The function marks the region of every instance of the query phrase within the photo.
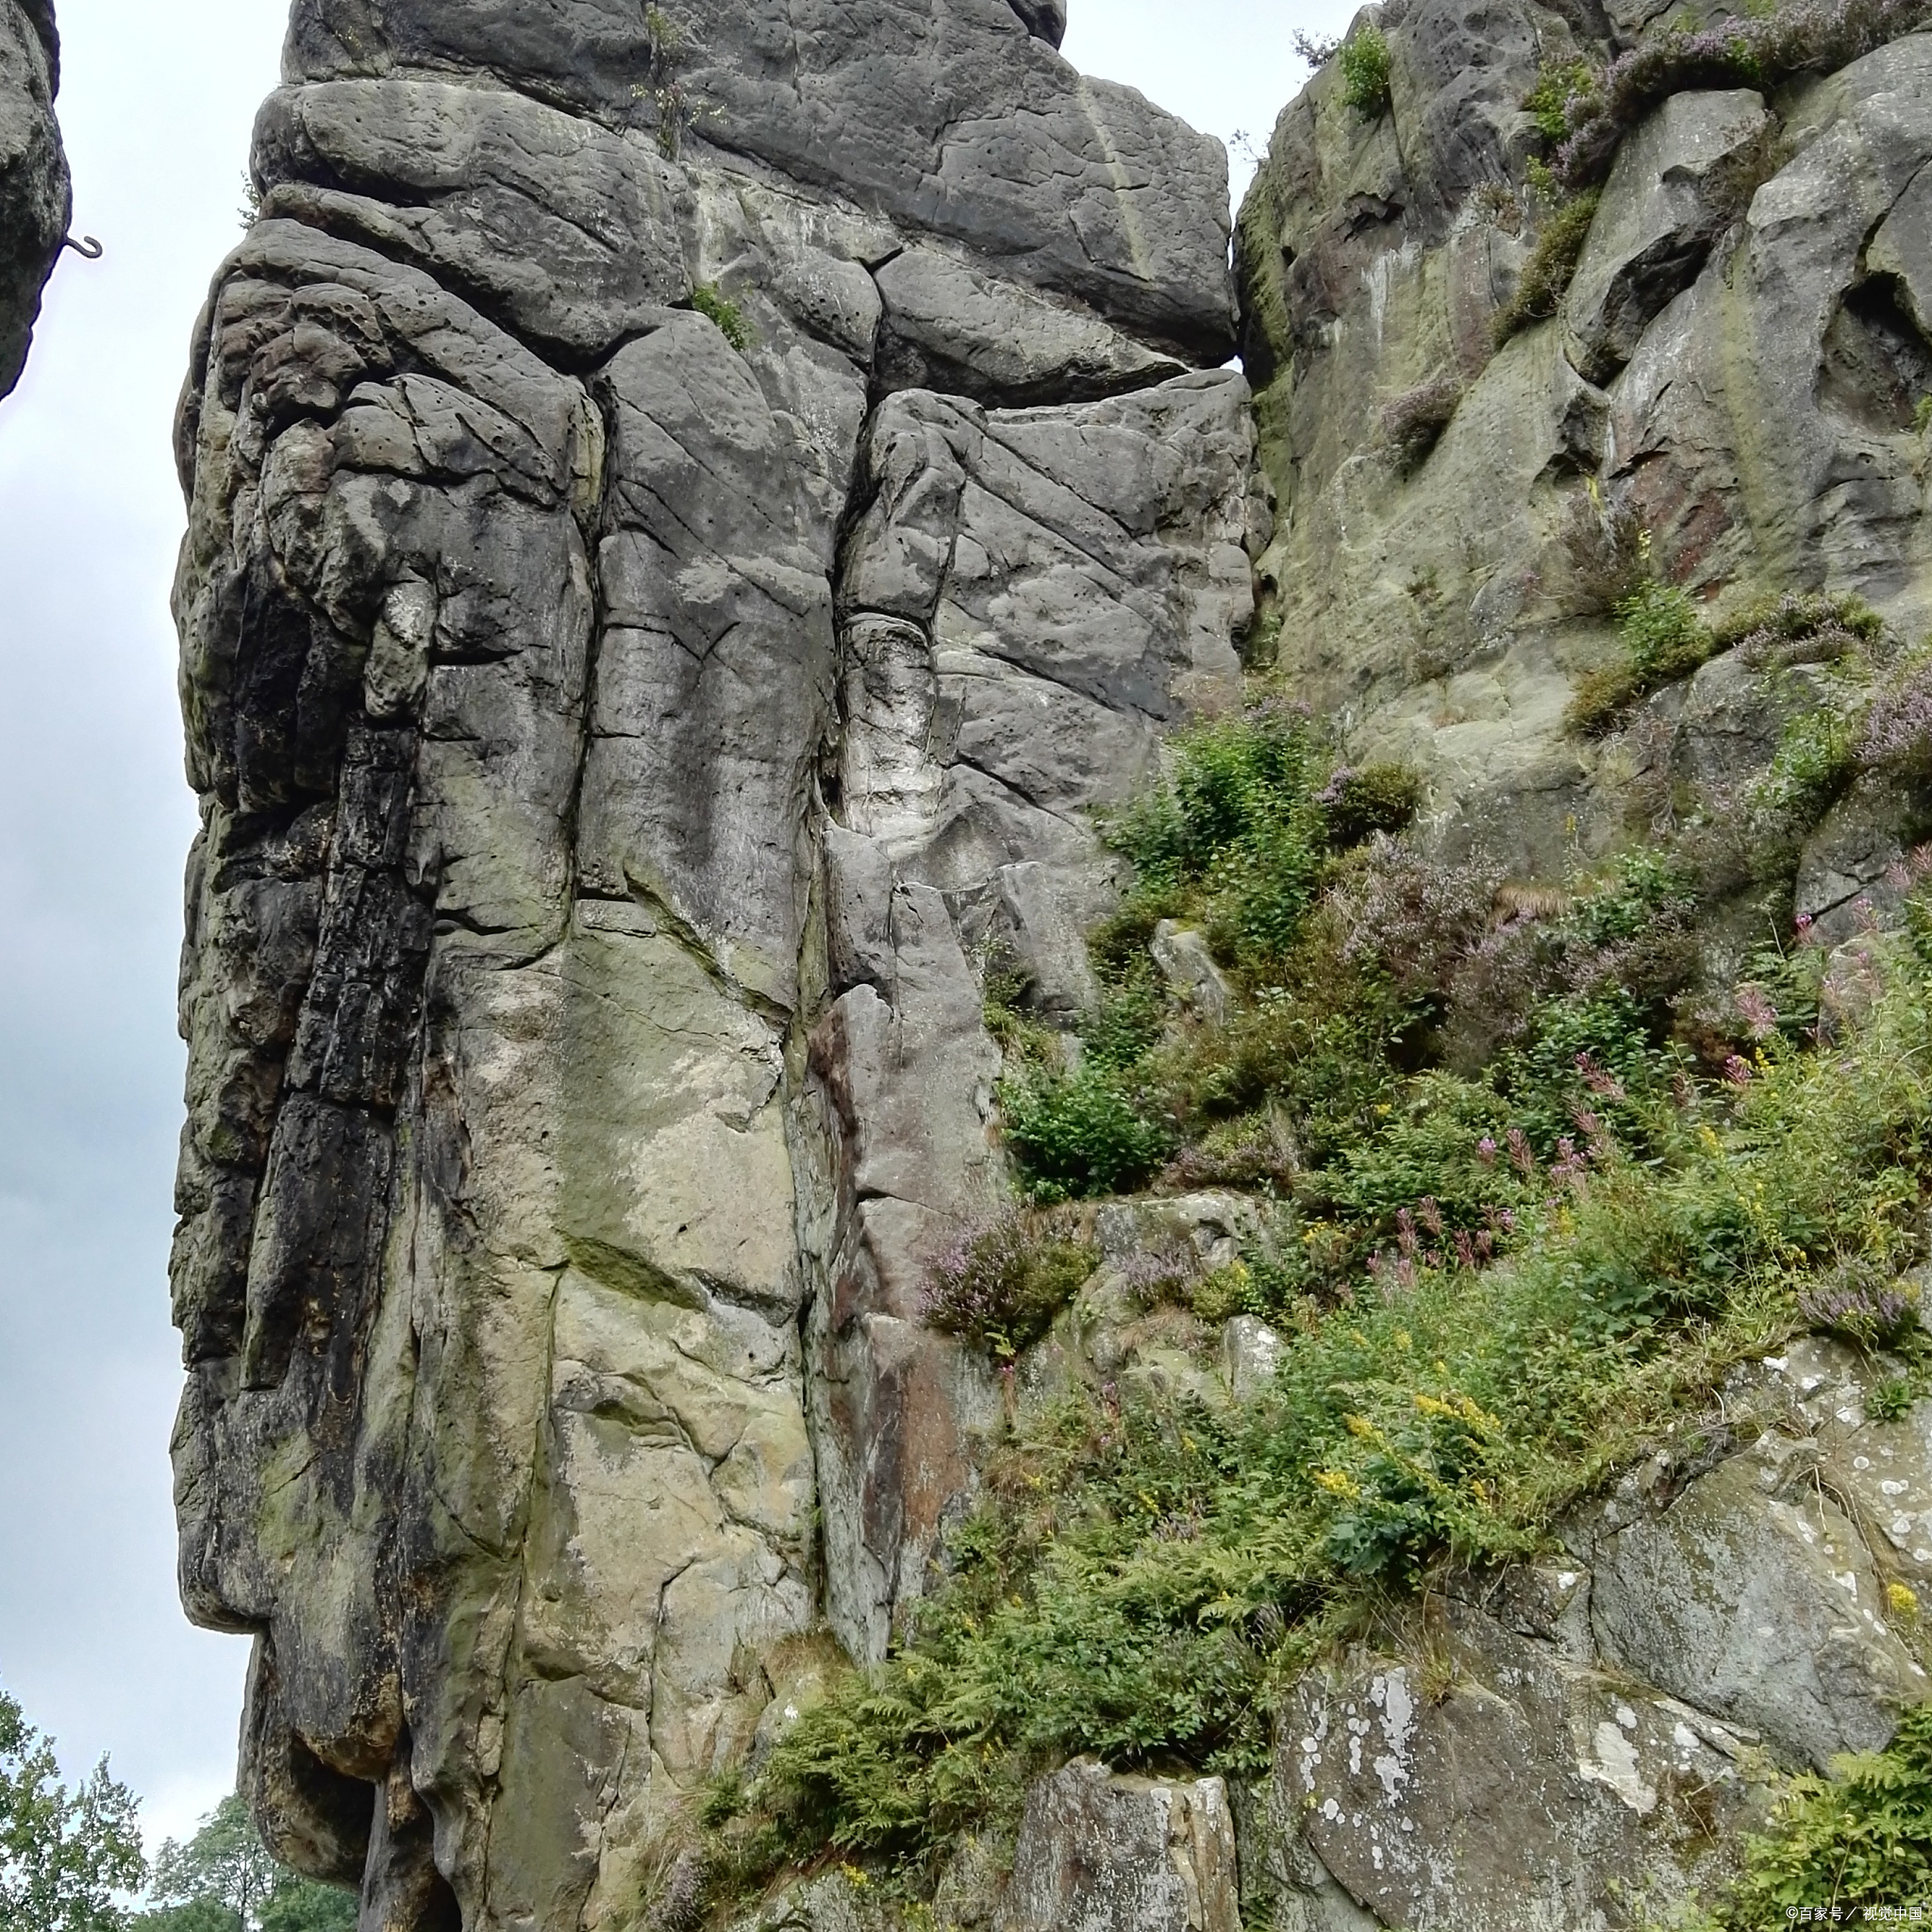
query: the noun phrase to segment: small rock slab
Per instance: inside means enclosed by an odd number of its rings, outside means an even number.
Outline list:
[[[1719,230],[1735,214],[1720,190],[1720,166],[1756,141],[1768,120],[1762,97],[1749,90],[1688,92],[1671,96],[1621,145],[1566,302],[1569,357],[1591,382],[1605,383],[1629,359],[1649,323],[1694,278]]]
[[[995,1932],[1241,1932],[1234,1825],[1225,1788],[1220,1777],[1177,1781],[1110,1775],[1104,1766],[1082,1758],[1038,1781],[1028,1793],[1016,1846],[1011,1882],[994,1918]]]
[[[1771,1437],[1699,1478],[1661,1515],[1641,1517],[1601,1541],[1593,1568],[1592,1625],[1605,1654],[1677,1697],[1759,1730],[1779,1751],[1824,1770],[1836,1753],[1881,1748],[1891,1737],[1897,1707],[1924,1696],[1924,1675],[1883,1617],[1884,1600],[1873,1561],[1852,1524],[1811,1478],[1816,1466],[1807,1446]]]

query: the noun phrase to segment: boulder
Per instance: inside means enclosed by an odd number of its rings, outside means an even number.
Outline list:
[[[1548,1645],[1519,1637],[1485,1613],[1458,1604],[1451,1611],[1430,1671],[1444,1681],[1426,1689],[1414,1666],[1367,1657],[1307,1677],[1281,1715],[1273,1782],[1243,1855],[1257,1866],[1251,1889],[1311,1926],[1366,1924],[1440,1928],[1441,1932],[1557,1932],[1600,1922],[1629,1895],[1683,1896],[1686,1884],[1709,1874],[1717,1833],[1737,1828],[1753,1807],[1736,1763],[1744,1743],[1729,1727],[1557,1656]],[[1373,1918],[1352,1921],[1334,1893]]]
[[[994,1932],[1241,1932],[1233,1820],[1224,1785],[1217,1776],[1186,1781],[1111,1775],[1099,1764],[1082,1758],[1038,1781],[1028,1792],[1016,1843],[1011,1878],[993,1916]]]
[[[1592,1574],[1591,1621],[1605,1656],[1682,1700],[1758,1732],[1781,1754],[1823,1770],[1839,1752],[1880,1749],[1892,1734],[1898,1707],[1924,1695],[1924,1673],[1886,1620],[1888,1607],[1872,1558],[1853,1524],[1814,1481],[1815,1460],[1799,1446],[1768,1437],[1750,1454],[1733,1457],[1696,1480],[1665,1510],[1617,1528],[1599,1541]]]
[[[1203,1019],[1212,1024],[1224,1023],[1230,1011],[1231,996],[1226,981],[1212,958],[1204,936],[1169,919],[1158,922],[1149,947],[1155,962],[1169,984]]]
[[[1603,386],[1628,360],[1648,324],[1694,277],[1717,235],[1741,212],[1740,163],[1770,125],[1762,97],[1748,90],[1683,92],[1668,97],[1620,146],[1564,305],[1567,352],[1585,379]]]

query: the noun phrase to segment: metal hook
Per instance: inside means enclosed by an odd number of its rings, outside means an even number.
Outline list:
[[[103,244],[92,236],[85,236],[77,240],[74,235],[68,235],[63,240],[63,247],[72,249],[84,258],[91,260],[99,259],[105,252]]]

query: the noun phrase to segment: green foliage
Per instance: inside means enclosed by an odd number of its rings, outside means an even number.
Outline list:
[[[1765,1932],[1788,1924],[1795,1907],[1836,1907],[1852,1918],[1859,1907],[1914,1905],[1932,1899],[1932,1705],[1907,1710],[1890,1746],[1881,1753],[1840,1757],[1829,1781],[1810,1774],[1794,1778],[1778,1807],[1771,1832],[1748,1844],[1746,1875],[1721,1917],[1728,1932]]]
[[[1387,38],[1374,24],[1366,24],[1347,38],[1340,49],[1339,58],[1343,83],[1342,98],[1346,106],[1367,117],[1378,116],[1391,101],[1391,57]]]
[[[1329,837],[1327,811],[1317,791],[1329,762],[1316,732],[1304,713],[1279,706],[1264,706],[1246,713],[1203,724],[1175,741],[1172,776],[1108,826],[1108,841],[1134,862],[1140,878],[1127,912],[1157,905],[1170,916],[1188,916],[1207,927],[1218,952],[1254,965],[1280,957],[1293,941],[1324,874]]]
[[[1591,188],[1558,205],[1544,222],[1512,298],[1495,316],[1492,340],[1499,350],[1512,336],[1533,324],[1555,316],[1574,275],[1601,195]]]
[[[1621,651],[1620,659],[1581,678],[1565,719],[1572,729],[1594,736],[1607,730],[1635,704],[1653,691],[1693,672],[1711,656],[1716,644],[1688,591],[1658,579],[1649,569],[1647,542],[1641,549],[1645,575],[1616,606]]]
[[[167,1840],[156,1859],[149,1891],[155,1906],[131,1921],[131,1932],[354,1932],[358,1904],[352,1893],[304,1878],[283,1867],[268,1853],[242,1797],[226,1795],[186,1841]]]
[[[1413,1588],[1443,1561],[1486,1562],[1532,1549],[1554,1514],[1696,1395],[1790,1326],[1796,1292],[1828,1258],[1855,1251],[1890,1263],[1912,1240],[1932,1119],[1932,1009],[1919,968],[1890,986],[1866,1030],[1824,1058],[1771,1041],[1744,1085],[1672,1082],[1607,1097],[1589,1151],[1486,1162],[1467,1139],[1505,1103],[1432,1075],[1381,1157],[1414,1164],[1381,1198],[1453,1171],[1464,1185],[1416,1209],[1349,1298],[1304,1314],[1284,1353],[1274,1399],[1234,1411],[1077,1400],[1016,1441],[990,1474],[994,1501],[954,1542],[955,1581],[925,1610],[915,1643],[878,1672],[856,1674],[780,1741],[755,1797],[793,1854],[826,1841],[848,1853],[920,1857],[1009,1802],[1027,1767],[1081,1750],[1124,1764],[1172,1760],[1235,1769],[1263,1761],[1270,1697],[1371,1593]],[[1507,1230],[1489,1263],[1453,1237],[1484,1219]]]
[[[1073,1071],[1045,1070],[1010,1076],[1000,1083],[999,1097],[1006,1141],[1021,1172],[1024,1192],[1036,1202],[1054,1202],[1075,1196],[1124,1191],[1144,1183],[1173,1147],[1173,1134],[1157,1119],[1150,1117],[1143,1101],[1118,1068],[1090,1058]]]
[[[354,1932],[358,1923],[358,1902],[355,1895],[342,1890],[302,1877],[286,1875],[262,1908],[259,1924],[260,1932]]]
[[[1857,766],[1857,719],[1826,703],[1791,718],[1782,730],[1770,766],[1755,789],[1755,800],[1763,808],[1814,822],[1849,782]]]
[[[910,1641],[877,1671],[855,1674],[783,1738],[733,1821],[741,1861],[841,1854],[924,1861],[958,1832],[1001,1821],[1033,1770],[1082,1751],[1123,1765],[1179,1762],[1242,1773],[1266,1762],[1272,1709],[1309,1657],[1391,1596],[1428,1586],[1444,1565],[1482,1565],[1534,1550],[1557,1514],[1747,1361],[1813,1316],[1862,1320],[1834,1285],[1893,1282],[1920,1241],[1920,1204],[1932,1181],[1932,958],[1903,954],[1871,1014],[1819,1055],[1799,1023],[1816,986],[1810,960],[1765,947],[1737,998],[1747,1044],[1714,1076],[1671,1041],[1668,960],[1693,906],[1690,875],[1668,854],[1639,852],[1527,913],[1486,874],[1435,865],[1381,836],[1338,855],[1332,778],[1304,720],[1270,711],[1185,740],[1165,786],[1111,829],[1142,878],[1095,954],[1112,991],[1074,1069],[1017,1075],[1105,1119],[1101,1158],[1067,1156],[1091,1125],[1056,1123],[1058,1155],[1019,1106],[1026,1170],[1041,1191],[1111,1185],[1158,1156],[1144,1141],[1124,1160],[1107,1136],[1152,1128],[1185,1143],[1173,1174],[1191,1184],[1217,1160],[1278,1191],[1275,1231],[1240,1267],[1174,1290],[1219,1320],[1237,1306],[1269,1315],[1286,1337],[1274,1396],[1234,1410],[1081,1394],[1015,1428],[989,1468],[986,1507],[953,1538],[951,1581],[925,1604]],[[1143,955],[1155,916],[1192,916],[1233,935],[1234,1012],[1214,1025],[1166,1008]],[[1456,1071],[1441,1058],[1464,1006],[1503,1029],[1482,1063]],[[1646,662],[1668,661],[1681,608],[1656,596],[1639,605]],[[1259,941],[1239,900],[1251,888],[1280,896],[1292,878],[1296,913]]]
[[[1573,102],[1588,102],[1597,91],[1597,75],[1588,62],[1580,58],[1567,62],[1545,64],[1541,70],[1537,85],[1522,102],[1544,140],[1553,146],[1563,142],[1568,132]]]
[[[0,1924],[10,1932],[119,1932],[125,1920],[114,1898],[140,1886],[145,1873],[132,1793],[109,1776],[105,1757],[71,1791],[61,1781],[51,1740],[27,1723],[19,1702],[0,1690]]]
[[[1422,785],[1417,774],[1408,766],[1388,762],[1379,762],[1340,773],[1322,795],[1327,806],[1327,824],[1330,842],[1342,847],[1359,844],[1377,833],[1392,834],[1405,830],[1414,819],[1422,802]]]
[[[692,307],[716,325],[733,349],[741,353],[753,345],[757,340],[756,331],[738,307],[727,299],[714,284],[696,284],[692,292]]]
[[[1824,643],[1833,647],[1873,646],[1880,640],[1884,625],[1878,615],[1856,596],[1789,592],[1758,601],[1712,630],[1713,648],[1718,651],[1739,648],[1758,655],[1786,654],[1790,646]],[[1833,654],[1829,650],[1813,650],[1807,655],[1814,659]]]

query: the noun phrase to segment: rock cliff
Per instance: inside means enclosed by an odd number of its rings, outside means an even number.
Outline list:
[[[24,366],[42,291],[67,233],[71,211],[71,186],[53,106],[58,83],[58,43],[51,0],[6,0],[0,10],[0,398],[12,390]]]
[[[1285,112],[1233,242],[1219,145],[1061,58],[1053,4],[295,0],[281,85],[256,124],[257,221],[213,279],[177,421],[189,523],[175,591],[191,778],[200,797],[180,996],[190,1063],[172,1291],[189,1374],[175,1444],[183,1599],[198,1622],[253,1635],[242,1774],[270,1847],[297,1869],[360,1890],[362,1932],[691,1930],[708,1908],[695,1833],[835,1681],[917,1639],[968,1517],[1022,1491],[999,1448],[1086,1401],[1105,1449],[1137,1402],[1237,1432],[1270,1405],[1319,1295],[1257,1307],[1173,1284],[1294,1278],[1282,1245],[1325,1240],[1309,1128],[1271,1112],[1262,1154],[1174,1146],[1158,1195],[1030,1224],[1023,1240],[1085,1257],[1071,1307],[1018,1341],[932,1318],[935,1257],[1012,1198],[1015,1094],[1113,1062],[1094,1017],[1158,998],[1169,1042],[1212,1041],[1289,998],[1213,922],[1133,920],[1120,812],[1174,769],[1168,743],[1265,691],[1311,707],[1350,758],[1308,808],[1339,827],[1357,767],[1412,767],[1418,863],[1489,865],[1498,947],[1568,902],[1574,871],[1775,779],[1854,643],[1932,617],[1923,508],[1932,42],[1894,23],[1760,86],[1658,86],[1566,202],[1528,97],[1549,76],[1655,44],[1634,14],[1423,0],[1363,16],[1389,61],[1380,92],[1328,66]],[[1183,1928],[1591,1926],[1732,1870],[1768,1777],[1885,1745],[1920,1688],[1929,1401],[1886,1355],[1801,1337],[1757,1306],[1682,1384],[1688,1417],[1491,1562],[1454,1563],[1416,1647],[1372,1619],[1272,1690],[1264,1739],[1210,1765],[1167,1746],[1016,1757],[1012,1805],[928,1861],[921,1897],[831,1871],[744,1907],[758,1927]],[[1782,816],[1778,919],[1851,941],[1824,986],[1825,1037],[1874,1006],[1927,795],[1875,764]],[[1701,901],[1673,999],[1728,998],[1768,875],[1732,867]],[[1697,649],[1578,709],[1624,662],[1632,596],[1662,600]],[[1768,593],[1840,599],[1808,626],[1724,628]],[[1202,1497],[1158,1519],[1167,1549],[1200,1538]],[[1465,1428],[1495,1423],[1466,1397],[1416,1396]],[[1295,1606],[1249,1606],[1245,1657]],[[1904,1225],[1909,1190],[1872,1197],[1872,1226]],[[1561,1054],[1617,1091],[1580,1033]],[[1257,1077],[1229,1065],[1209,1111]]]
[[[177,591],[191,774],[202,800],[181,999],[192,1063],[173,1284],[191,1374],[176,1444],[185,1601],[201,1621],[256,1633],[243,1775],[271,1845],[300,1869],[362,1888],[365,1927],[622,1923],[665,1811],[743,1755],[835,1635],[855,1657],[879,1657],[974,1481],[967,1435],[999,1402],[983,1366],[918,1323],[918,1270],[937,1228],[998,1192],[975,960],[1005,934],[1080,996],[1081,938],[1109,878],[1086,810],[1128,794],[1177,721],[1237,701],[1252,433],[1233,341],[1222,152],[1127,90],[1081,78],[1053,51],[1054,22],[1004,6],[649,8],[303,4],[254,147],[261,216],[221,271],[195,341],[177,446],[192,514]]]

